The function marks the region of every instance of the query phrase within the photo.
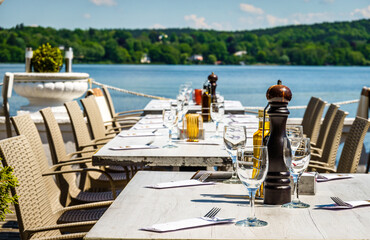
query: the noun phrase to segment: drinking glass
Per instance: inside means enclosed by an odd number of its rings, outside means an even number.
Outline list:
[[[223,137],[219,135],[219,133],[218,129],[220,121],[223,119],[224,113],[224,105],[222,102],[219,102],[215,103],[211,103],[211,117],[213,121],[214,121],[216,126],[216,130],[215,135],[211,136],[211,138],[219,138]]]
[[[290,125],[292,126],[287,126],[286,130],[287,136],[290,141],[291,148],[292,152],[293,157],[295,153],[300,143],[303,138],[303,127],[300,125]]]
[[[234,126],[226,125],[224,128],[224,133],[223,138],[225,147],[230,156],[232,160],[232,164],[233,168],[232,177],[224,182],[224,183],[231,184],[238,184],[241,182],[240,181],[237,176],[236,171],[236,161],[238,154],[241,150],[245,148],[246,142],[247,141],[246,134],[246,130],[245,126]]]
[[[170,109],[164,109],[163,112],[162,116],[163,116],[163,125],[169,129],[169,136],[168,143],[162,147],[165,148],[175,148],[179,147],[172,143],[172,128],[176,125],[178,117],[177,118],[176,110],[172,108]]]
[[[254,146],[252,152],[242,151],[242,157],[237,159],[237,171],[239,178],[243,184],[247,189],[249,194],[250,204],[250,216],[246,219],[237,222],[236,224],[237,226],[252,227],[257,227],[266,226],[268,223],[265,221],[256,218],[255,213],[254,205],[255,197],[256,192],[264,181],[266,177],[268,169],[269,161],[267,147],[265,146]]]
[[[310,205],[302,202],[299,200],[298,187],[300,177],[304,171],[308,166],[310,159],[311,154],[310,149],[310,138],[302,138],[294,154],[290,147],[290,141],[286,138],[284,138],[284,142],[283,155],[284,161],[291,174],[293,178],[294,184],[294,193],[293,200],[289,203],[283,204],[282,207],[289,208],[306,208],[310,207]]]

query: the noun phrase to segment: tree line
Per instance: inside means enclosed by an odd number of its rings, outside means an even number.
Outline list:
[[[183,29],[97,29],[91,28],[86,30],[78,29],[56,29],[48,27],[30,27],[20,24],[10,29],[0,28],[0,62],[24,62],[26,47],[31,47],[35,50],[44,43],[49,43],[55,47],[64,46],[73,48],[75,63],[102,63],[137,64],[145,61],[144,55],[150,59],[150,63],[159,64],[270,64],[293,65],[370,65],[370,19],[347,22],[340,22],[278,27],[272,28],[247,31],[226,31]]]

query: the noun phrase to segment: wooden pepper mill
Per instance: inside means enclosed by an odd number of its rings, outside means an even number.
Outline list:
[[[270,136],[267,144],[269,160],[269,166],[267,176],[265,181],[264,204],[279,205],[290,202],[291,200],[290,174],[284,162],[283,156],[284,138],[287,138],[286,133],[286,124],[288,116],[290,113],[287,107],[288,103],[292,99],[292,94],[289,88],[283,85],[279,79],[278,84],[270,87],[267,91],[266,96],[270,106],[268,113],[270,117]]]
[[[216,91],[217,83],[216,83],[218,79],[217,75],[214,74],[214,72],[211,72],[213,73],[208,76],[208,79],[211,85],[211,93],[210,91],[211,97],[211,102],[213,103],[217,102],[216,93]]]

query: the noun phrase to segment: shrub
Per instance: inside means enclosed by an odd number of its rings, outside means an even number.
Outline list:
[[[32,60],[32,65],[35,72],[59,72],[59,71],[63,64],[63,58],[61,52],[59,48],[53,48],[48,42],[45,46],[45,43],[36,50],[34,52]]]
[[[10,191],[11,188],[18,186],[18,181],[16,177],[11,173],[13,173],[13,169],[9,167],[1,167],[0,165],[0,220],[3,221],[5,220],[5,216],[7,213],[11,213],[13,212],[9,210],[9,205],[12,203],[17,203],[18,196],[17,195],[13,196],[11,196]]]

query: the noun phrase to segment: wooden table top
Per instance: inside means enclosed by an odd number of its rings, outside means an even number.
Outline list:
[[[301,200],[312,205],[307,209],[287,209],[276,206],[263,205],[260,199],[256,201],[256,216],[268,222],[268,226],[259,228],[252,228],[238,227],[233,224],[218,225],[161,233],[142,231],[140,228],[162,223],[203,216],[211,207],[221,207],[219,217],[233,217],[239,220],[246,218],[249,214],[250,209],[248,205],[249,201],[245,197],[247,191],[244,186],[240,184],[234,185],[222,184],[166,189],[156,189],[146,188],[144,186],[162,182],[188,179],[195,173],[191,172],[158,172],[142,171],[137,173],[127,186],[84,239],[92,240],[99,239],[370,239],[370,207],[366,207],[335,211],[331,210],[315,209],[315,205],[332,203],[330,196],[337,196],[347,201],[370,199],[370,174],[356,174],[350,179],[317,183],[317,191],[315,196],[300,196]]]
[[[217,143],[218,145],[187,144],[183,141],[177,144],[179,148],[161,148],[168,142],[168,129],[164,128],[160,129],[155,134],[160,136],[138,137],[123,137],[117,136],[100,149],[93,157],[93,165],[101,166],[104,165],[129,165],[133,163],[143,163],[149,166],[201,166],[205,167],[224,166],[231,162],[228,154],[223,145],[223,138],[213,139],[209,137],[215,134],[215,124],[210,122],[211,123],[204,123],[205,135],[205,142]],[[153,141],[152,145],[160,147],[155,149],[120,150],[110,150],[111,147],[134,145],[142,145],[152,141]],[[258,129],[258,120],[254,115],[248,124],[247,135],[247,145],[252,145],[252,139],[253,133]],[[222,126],[220,126],[220,135],[222,135]],[[140,122],[136,125],[140,126]]]

